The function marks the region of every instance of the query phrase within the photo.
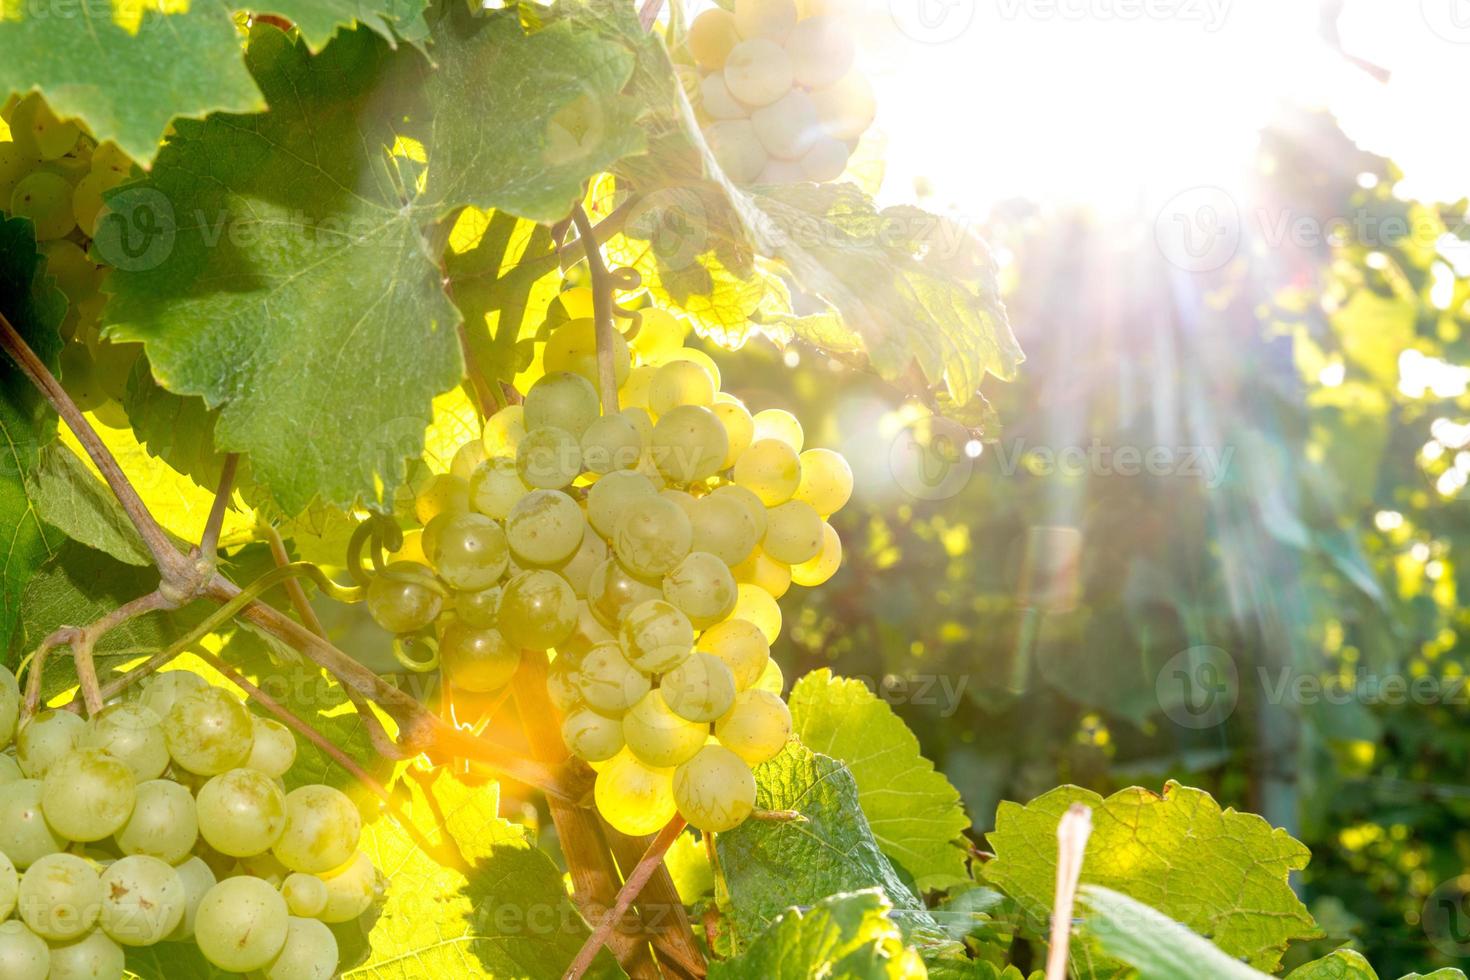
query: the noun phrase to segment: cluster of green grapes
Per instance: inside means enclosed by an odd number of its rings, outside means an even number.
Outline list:
[[[48,273],[67,298],[69,308],[60,330],[66,342],[60,360],[60,380],[78,406],[114,428],[128,424],[121,403],[131,367],[141,350],[141,344],[114,344],[99,337],[98,324],[105,298],[100,291],[108,269],[90,254],[91,239],[104,206],[103,195],[130,177],[134,163],[111,142],[99,144],[74,122],[59,120],[37,93],[11,97],[0,109],[0,118],[9,126],[10,141],[0,141],[0,211],[30,220]]]
[[[414,497],[416,528],[368,588],[367,608],[386,630],[437,640],[440,669],[453,688],[486,693],[508,684],[526,650],[554,651],[548,682],[568,749],[598,770],[594,800],[611,825],[629,834],[652,834],[678,813],[706,832],[731,829],[750,815],[756,797],[751,767],[778,754],[790,736],[791,716],[780,694],[784,680],[769,651],[782,626],[778,599],[791,585],[818,586],[835,572],[841,560],[841,541],[826,519],[848,502],[854,479],[845,459],[828,449],[803,449],[803,430],[793,415],[780,409],[750,413],[739,399],[719,390],[719,369],[704,352],[684,347],[685,326],[668,312],[645,308],[632,339],[616,336],[613,354],[622,410],[603,415],[592,379],[597,376],[595,329],[579,289],[561,294],[572,316],[550,334],[543,353],[544,374],[519,405],[508,406],[487,420],[482,438],[460,447],[448,472],[431,477]]]
[[[783,184],[806,181],[825,182],[840,178],[859,139],[875,119],[875,98],[869,82],[854,66],[856,47],[854,35],[841,16],[809,2],[803,10],[792,0],[736,0],[733,11],[717,7],[703,12],[690,24],[688,47],[701,73],[697,103],[702,113],[705,135],[723,170],[737,183]]]
[[[225,971],[257,971],[268,980],[328,980],[338,969],[338,945],[329,924],[355,920],[371,907],[378,885],[377,871],[358,847],[362,821],[354,802],[333,787],[310,784],[285,793],[280,780],[296,758],[295,738],[282,724],[253,715],[238,698],[189,671],[168,671],[143,686],[135,699],[110,704],[89,720],[63,710],[42,711],[17,728],[20,698],[14,675],[0,667],[0,747],[14,747],[0,755],[0,976],[10,980],[118,980],[125,975],[125,947],[146,947],[162,942],[193,942],[208,961]]]

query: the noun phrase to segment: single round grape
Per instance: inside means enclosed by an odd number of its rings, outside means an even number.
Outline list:
[[[448,511],[434,516],[421,530],[419,541],[420,549],[423,553],[425,566],[432,565],[434,556],[437,555],[440,537],[458,512]]]
[[[648,307],[639,311],[641,319],[637,333],[630,342],[630,346],[643,362],[651,363],[672,354],[681,347],[689,331],[687,323],[666,310],[655,307]]]
[[[605,716],[619,717],[647,694],[651,686],[648,677],[629,662],[618,643],[605,643],[595,647],[584,656],[576,674],[579,693],[589,706]]]
[[[434,474],[415,495],[414,506],[415,515],[420,525],[427,525],[433,518],[442,514],[462,513],[469,510],[469,494],[467,481],[451,474]]]
[[[727,86],[723,73],[717,71],[706,76],[699,82],[699,105],[707,116],[714,120],[723,121],[747,119],[750,111],[736,99]]]
[[[708,723],[700,724],[680,716],[669,707],[661,690],[655,688],[625,713],[622,719],[623,736],[629,750],[642,761],[651,766],[663,768],[675,766],[691,757],[708,739],[710,731]]]
[[[46,273],[56,280],[56,284],[73,304],[95,294],[100,282],[97,268],[78,245],[68,240],[62,239],[43,243],[38,250],[46,261]],[[137,345],[118,345],[99,343],[98,348],[124,347],[135,351]]]
[[[507,641],[500,631],[494,628],[476,628],[463,623],[453,623],[445,630],[439,649],[445,675],[457,689],[482,693],[495,691],[505,686],[515,674],[521,662],[521,651]]]
[[[183,940],[192,938],[197,910],[204,896],[217,882],[216,876],[209,866],[202,858],[195,856],[183,861],[174,868],[184,887],[185,898],[183,915],[177,928],[169,938],[173,940]]]
[[[698,651],[687,660],[662,677],[659,688],[668,707],[681,717],[693,722],[708,724],[725,714],[731,707],[737,692],[734,677],[728,665],[720,657],[706,652]]]
[[[325,909],[328,898],[328,889],[323,879],[315,875],[293,872],[288,875],[283,882],[280,889],[292,915],[313,918],[317,917]]]
[[[783,43],[798,21],[798,10],[794,0],[736,0],[734,7],[734,17],[739,34],[743,38],[766,38]]]
[[[64,853],[52,853],[37,859],[25,872],[20,881],[17,894],[17,914],[34,933],[49,941],[69,941],[82,937],[97,922],[103,899],[103,887],[96,872],[90,863],[78,856]]]
[[[250,713],[239,700],[221,689],[210,687],[183,697],[175,704],[162,724],[163,732],[171,756],[179,766],[197,775],[212,776],[242,766],[248,761],[253,745],[253,727]]]
[[[821,585],[831,578],[840,567],[842,556],[842,547],[840,537],[830,524],[823,523],[823,544],[821,550],[817,555],[805,562],[793,565],[790,570],[792,581],[804,587],[813,587]]]
[[[630,423],[637,433],[642,444],[646,447],[652,436],[654,423],[647,407],[624,407],[618,415]]]
[[[482,590],[458,592],[453,599],[453,607],[456,619],[467,626],[483,629],[493,627],[497,621],[496,613],[502,589],[498,586],[494,586]]]
[[[253,737],[252,750],[245,767],[263,773],[275,779],[284,776],[294,763],[297,753],[295,737],[285,725],[273,719],[267,719],[251,715]]]
[[[373,577],[367,588],[366,603],[370,615],[385,630],[395,633],[409,633],[425,627],[436,619],[442,610],[442,598],[434,583],[432,572],[424,566],[411,562],[391,562],[381,573]]]
[[[454,476],[468,482],[478,467],[485,462],[488,458],[484,443],[477,439],[463,443],[456,451],[451,462],[450,472]],[[474,499],[472,489],[469,498],[473,508]]]
[[[773,160],[798,161],[811,149],[817,139],[823,135],[818,123],[815,105],[807,93],[798,89],[790,91],[772,103],[754,110],[750,117],[753,128],[764,149]]]
[[[562,735],[568,750],[578,757],[589,762],[602,762],[615,756],[624,746],[621,722],[585,707],[573,711],[566,716],[562,725]]]
[[[74,189],[71,202],[73,219],[84,235],[91,237],[95,234],[98,219],[104,208],[104,194],[121,181],[109,173],[93,171],[77,183]]]
[[[692,652],[694,641],[694,630],[687,616],[675,606],[661,599],[653,599],[641,603],[629,610],[620,628],[619,641],[630,663],[645,674],[663,673],[683,662]]]
[[[719,393],[711,409],[725,430],[727,439],[727,452],[718,469],[722,470],[729,469],[753,441],[754,427],[753,418],[747,408],[737,399],[724,393]]]
[[[503,456],[489,459],[478,466],[469,480],[469,492],[473,508],[480,513],[498,520],[505,520],[517,503],[531,491],[521,479],[514,457]]]
[[[816,447],[801,453],[801,479],[793,498],[811,505],[825,519],[843,508],[851,497],[854,481],[852,470],[843,456],[831,450]]]
[[[735,483],[752,491],[766,507],[773,507],[790,499],[800,484],[801,466],[797,451],[784,441],[772,438],[757,438],[735,463],[733,475]]]
[[[67,711],[45,710],[37,714],[19,730],[16,740],[16,759],[21,769],[30,779],[42,779],[51,766],[78,747],[86,731],[86,722],[77,715]]]
[[[755,624],[745,620],[732,618],[708,630],[699,637],[698,650],[715,655],[730,668],[737,691],[742,691],[756,684],[770,660],[769,641]]]
[[[486,421],[482,435],[482,443],[486,451],[487,458],[493,459],[497,457],[514,457],[517,448],[526,431],[524,406],[520,404],[512,404],[498,411]]]
[[[715,723],[715,734],[721,744],[736,754],[748,764],[754,766],[773,758],[783,749],[791,733],[792,721],[788,707],[779,696],[766,690],[750,689],[739,693],[729,711]]]
[[[285,827],[285,795],[271,777],[252,769],[241,768],[228,771],[212,778],[200,790],[197,797],[197,813],[201,835],[208,844],[220,853],[236,857],[245,857],[262,853],[272,847],[280,837]]]
[[[577,436],[565,429],[553,426],[542,426],[529,431],[519,447],[517,455],[517,470],[523,482],[531,488],[559,489],[568,485],[580,474],[582,467],[581,451]]]
[[[0,785],[0,853],[6,854],[17,868],[25,869],[44,856],[61,850],[66,844],[47,824],[42,813],[41,800],[42,781],[34,779],[25,779]]]
[[[774,599],[779,599],[788,591],[792,581],[791,565],[772,558],[763,548],[758,548],[744,561],[730,568],[736,583],[752,585],[766,592]]]
[[[528,392],[524,401],[524,423],[526,433],[545,427],[559,428],[579,438],[601,414],[600,401],[592,380],[579,374],[566,371],[552,371],[537,381]]]
[[[558,294],[557,299],[568,319],[585,319],[593,316],[595,307],[594,295],[591,288],[584,286],[571,286],[564,289]]]
[[[195,801],[187,788],[171,780],[156,779],[141,783],[136,788],[136,802],[128,820],[115,836],[118,847],[125,855],[142,855],[156,857],[170,864],[175,864],[186,859],[198,839],[198,821]]]
[[[609,824],[622,833],[632,836],[642,836],[657,833],[675,816],[676,808],[672,792],[672,771],[646,765],[626,750],[607,762],[598,773],[594,789],[594,798],[598,811]]]
[[[542,489],[530,492],[513,507],[506,521],[506,537],[517,560],[529,564],[546,566],[565,561],[575,554],[586,532],[587,522],[577,502],[567,494],[558,490]]]
[[[581,439],[582,458],[585,468],[595,473],[604,474],[617,470],[631,469],[636,466],[644,450],[644,442],[635,424],[621,414],[601,417],[588,426]]]
[[[351,858],[357,849],[361,832],[361,818],[353,802],[340,791],[326,785],[310,785],[296,788],[286,796],[286,824],[283,834],[274,846],[273,853],[290,870],[316,874],[338,868]]]
[[[99,929],[94,929],[81,939],[68,943],[55,943],[50,946],[50,970],[46,980],[121,980],[126,972],[124,949]],[[11,974],[4,972],[4,967],[0,964],[0,974],[9,978]]]
[[[838,180],[845,171],[850,157],[848,144],[825,135],[815,140],[798,164],[801,179],[818,183]]]
[[[663,583],[664,598],[685,613],[694,627],[701,629],[711,626],[725,619],[734,608],[737,596],[736,582],[729,567],[715,554],[694,551],[665,576]]]
[[[21,699],[17,680],[12,672],[0,665],[0,748],[8,746],[14,737],[20,708]]]
[[[47,980],[50,969],[50,951],[46,942],[19,921],[0,922],[0,975],[9,980]]]
[[[737,583],[737,603],[729,618],[748,620],[760,628],[768,643],[774,643],[780,632],[782,621],[781,609],[773,597],[769,593],[757,586],[746,583]]]
[[[0,921],[7,919],[15,907],[18,893],[19,875],[12,861],[4,853],[0,851]]]
[[[10,755],[0,754],[0,785],[21,780],[25,778],[14,758]]]
[[[821,15],[803,19],[793,27],[784,45],[791,58],[796,83],[809,88],[821,88],[835,83],[853,67],[856,53],[856,42],[852,32],[839,16]]]
[[[610,539],[615,533],[617,522],[628,505],[635,500],[654,497],[657,492],[652,482],[641,473],[629,471],[615,471],[599,478],[589,489],[587,500],[587,519],[597,533]]]
[[[620,561],[635,574],[651,577],[661,576],[670,570],[689,552],[692,541],[692,527],[688,517],[679,506],[658,496],[637,497],[627,504],[619,518],[613,537],[613,547]]]
[[[136,783],[158,778],[168,766],[169,755],[160,727],[162,718],[151,709],[140,703],[120,703],[106,707],[89,721],[81,740],[81,746],[103,750],[129,767]]]
[[[23,97],[16,105],[10,117],[11,139],[28,147],[39,160],[57,160],[73,150],[80,136],[80,129],[74,122],[62,121],[39,95],[33,92]]]
[[[695,364],[703,369],[712,381],[714,391],[719,392],[721,385],[721,373],[717,364],[710,356],[703,351],[692,347],[680,347],[662,356],[655,362],[659,366],[678,361],[687,361]]]
[[[464,513],[453,516],[440,536],[433,560],[439,575],[453,588],[465,590],[484,589],[497,582],[506,569],[509,559],[506,534],[496,521],[480,513]]]
[[[727,86],[737,100],[754,108],[767,105],[791,91],[794,79],[791,58],[780,45],[766,38],[753,38],[741,42],[730,51],[723,70]]]
[[[648,406],[649,387],[656,367],[646,363],[633,368],[628,379],[619,390],[619,404],[624,408],[642,408],[646,410]]]
[[[754,428],[753,441],[774,439],[785,443],[798,453],[802,451],[804,440],[804,431],[798,419],[791,413],[782,409],[767,409],[756,413],[752,418]]]
[[[136,795],[133,770],[103,749],[83,748],[67,754],[50,767],[44,779],[41,799],[44,818],[58,834],[69,840],[83,842],[97,841],[110,836],[122,828],[133,810]]]
[[[330,923],[347,922],[363,914],[371,904],[377,885],[377,871],[365,854],[359,852],[352,858],[351,863],[323,877],[328,894],[326,906],[321,914],[322,921]]]
[[[672,483],[689,484],[704,480],[718,472],[728,452],[728,438],[717,416],[707,408],[693,405],[680,405],[661,415],[653,431],[650,452],[661,473]]]
[[[686,360],[675,360],[658,367],[651,380],[649,392],[649,408],[656,416],[662,416],[678,406],[692,406],[707,407],[713,403],[716,388],[710,376],[698,365]]]
[[[586,597],[593,573],[609,557],[609,550],[602,538],[594,533],[585,533],[577,550],[571,557],[555,566],[556,571],[566,580],[580,600]]]
[[[768,513],[767,530],[762,543],[763,550],[773,558],[789,565],[807,561],[817,556],[822,551],[824,522],[816,510],[807,502],[793,499],[772,507]]]
[[[599,368],[595,321],[592,317],[570,319],[552,332],[543,351],[543,364],[547,372],[571,372],[593,383],[597,383]],[[620,386],[626,379],[631,368],[631,360],[627,344],[622,335],[614,331],[610,355],[613,362],[615,383]]]
[[[211,887],[200,902],[195,915],[194,938],[205,958],[223,970],[239,972],[262,969],[277,956],[285,945],[289,916],[285,901],[272,886],[258,878],[242,876],[224,879]]]
[[[330,980],[336,974],[339,960],[339,950],[336,938],[327,925],[314,919],[293,916],[288,919],[286,940],[281,950],[262,972],[265,980]]]
[[[753,552],[761,537],[760,529],[744,504],[731,496],[716,492],[697,499],[690,511],[693,553],[711,553],[727,566],[737,565]]]
[[[520,573],[505,584],[498,613],[499,628],[503,636],[515,646],[526,649],[543,650],[553,647],[570,635],[576,624],[577,599],[570,585],[553,571],[533,570]]]
[[[156,858],[142,855],[130,855],[117,860],[101,876],[102,901],[99,927],[111,938],[125,946],[151,946],[166,938],[176,930],[182,920],[187,899],[185,885],[172,866]]]
[[[857,72],[850,72],[829,86],[813,89],[810,94],[817,110],[819,122],[825,134],[836,140],[846,141],[858,139],[873,122],[876,112],[876,101],[871,85],[864,76]]]
[[[750,768],[740,756],[721,745],[705,745],[691,758],[676,768],[673,780],[673,793],[679,813],[693,826],[706,833],[717,833],[730,830],[744,822],[753,810],[756,797],[756,782]]]
[[[661,596],[661,587],[657,580],[644,578],[636,575],[615,558],[610,558],[595,569],[588,585],[588,603],[593,613],[601,623],[611,629],[618,628],[629,610],[640,603]]]
[[[688,38],[689,50],[699,67],[708,71],[717,71],[722,68],[730,51],[741,39],[735,16],[730,11],[719,8],[711,8],[699,14],[690,24]]]
[[[33,223],[36,241],[63,238],[75,228],[75,217],[72,206],[73,186],[63,177],[47,171],[36,171],[17,183],[11,197],[9,210],[14,217],[30,219]]]
[[[192,671],[179,669],[162,671],[145,681],[139,700],[140,704],[150,709],[161,719],[166,718],[176,702],[184,696],[201,690],[209,686],[205,679]]]

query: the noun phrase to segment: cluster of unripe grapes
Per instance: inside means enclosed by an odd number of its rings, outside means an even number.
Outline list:
[[[854,68],[856,44],[853,32],[838,13],[799,8],[793,0],[736,0],[733,12],[717,7],[701,13],[690,25],[688,48],[701,74],[697,98],[706,139],[725,173],[737,183],[775,184],[834,181],[841,176],[858,141],[875,119],[875,98],[867,78]]]
[[[0,670],[0,770],[0,976],[8,980],[120,980],[125,974],[125,948],[192,941],[207,960],[224,971],[257,972],[267,980],[329,980],[338,970],[338,945],[329,924],[355,920],[371,907],[379,884],[376,869],[358,847],[362,821],[354,802],[332,786],[306,785],[286,793],[281,780],[297,756],[295,738],[282,724],[252,714],[236,696],[185,670],[167,671],[141,686],[137,698],[110,704],[88,720],[64,710],[44,710],[17,727],[20,698],[14,674]]]
[[[74,122],[59,120],[37,93],[11,97],[0,109],[0,116],[10,128],[10,141],[0,141],[0,212],[31,221],[46,270],[68,301],[68,310],[60,330],[66,343],[60,358],[60,379],[77,406],[115,429],[128,424],[121,403],[131,367],[142,349],[139,343],[116,344],[100,338],[97,326],[105,298],[100,291],[108,269],[89,254],[92,237],[104,208],[103,195],[130,177],[134,164],[113,142],[98,143]]]
[[[594,800],[607,821],[626,834],[653,834],[678,813],[702,831],[730,830],[751,814],[756,793],[750,768],[775,756],[788,740],[792,723],[770,647],[782,627],[778,599],[793,584],[817,586],[834,574],[841,560],[841,541],[826,519],[848,502],[853,474],[839,453],[804,447],[800,422],[782,409],[750,413],[740,400],[719,390],[719,369],[705,353],[684,346],[685,325],[664,310],[643,309],[630,339],[617,334],[612,352],[621,410],[603,415],[593,379],[598,376],[595,330],[582,289],[564,291],[561,302],[572,316],[550,334],[541,358],[546,372],[518,403],[489,418],[481,438],[461,446],[448,472],[431,477],[414,498],[416,528],[368,588],[367,607],[380,626],[436,642],[443,674],[455,689],[490,692],[510,682],[526,650],[553,651],[548,684],[568,749],[598,771]]]

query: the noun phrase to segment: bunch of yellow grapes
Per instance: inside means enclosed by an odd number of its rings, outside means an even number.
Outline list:
[[[368,609],[390,631],[436,639],[442,672],[454,688],[485,693],[507,685],[526,650],[554,651],[548,683],[568,749],[597,769],[595,803],[610,824],[629,834],[654,833],[677,813],[706,832],[731,829],[751,814],[757,789],[750,768],[777,755],[789,738],[792,718],[780,694],[784,680],[769,651],[782,626],[778,599],[791,585],[816,586],[829,579],[841,563],[841,541],[826,519],[848,502],[853,474],[838,452],[806,447],[799,420],[780,409],[750,413],[738,398],[720,391],[720,370],[706,354],[684,346],[685,324],[663,310],[644,309],[630,340],[618,335],[612,352],[621,410],[604,415],[594,383],[598,366],[593,319],[570,318],[551,333],[542,356],[546,372],[523,399],[490,417],[480,439],[460,447],[449,472],[430,478],[414,499],[417,529],[367,590]],[[574,289],[563,294],[564,307],[586,306]]]
[[[873,91],[865,76],[854,67],[856,48],[854,34],[839,13],[799,7],[794,0],[736,0],[733,12],[718,7],[701,13],[691,24],[687,47],[701,72],[696,101],[707,140],[726,175],[738,183],[776,184],[832,181],[841,177],[860,138],[874,121],[876,107]]]
[[[0,116],[9,128],[10,140],[0,142],[0,212],[31,221],[46,270],[66,297],[69,307],[60,329],[66,343],[60,358],[60,380],[75,403],[114,429],[128,425],[122,404],[131,367],[142,349],[139,343],[116,344],[100,338],[98,324],[105,298],[100,291],[108,270],[91,252],[91,241],[104,207],[103,195],[130,178],[134,164],[114,143],[99,144],[76,123],[59,119],[37,93],[11,97],[0,109]]]

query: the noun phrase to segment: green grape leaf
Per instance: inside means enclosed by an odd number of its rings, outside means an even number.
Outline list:
[[[252,12],[276,14],[290,20],[314,52],[322,49],[339,29],[360,24],[373,30],[392,44],[401,39],[418,45],[428,37],[428,26],[424,18],[427,0],[300,0],[269,0],[264,7],[251,7]]]
[[[1149,906],[1104,887],[1088,885],[1080,890],[1080,900],[1084,908],[1082,931],[1111,958],[1125,963],[1136,971],[1137,980],[1196,980],[1203,975],[1218,980],[1262,980],[1269,975],[1242,963],[1188,928]],[[1074,949],[1074,968],[1083,977],[1096,975],[1088,944]]]
[[[214,434],[218,413],[207,408],[201,398],[176,394],[159,385],[154,379],[146,356],[140,356],[134,364],[127,383],[123,405],[138,441],[149,454],[189,477],[198,485],[212,490],[218,485],[225,456],[214,448]]]
[[[428,135],[424,143],[429,163],[426,187],[418,206],[438,217],[461,205],[501,209],[534,221],[553,222],[564,218],[581,196],[583,183],[621,158],[644,149],[642,133],[635,124],[636,103],[620,94],[634,67],[632,52],[580,27],[575,14],[528,34],[521,27],[516,8],[476,15],[456,3],[432,27],[433,52],[437,67],[425,83]]]
[[[940,931],[917,896],[893,868],[874,839],[858,800],[858,789],[852,775],[840,761],[816,754],[794,740],[775,758],[757,767],[757,808],[798,811],[805,820],[781,821],[750,820],[716,838],[720,864],[726,876],[737,943],[749,942],[791,905],[811,905],[831,894],[879,887],[901,914],[906,933],[912,929]]]
[[[253,30],[249,65],[276,110],[261,115],[216,115],[203,122],[182,121],[146,180],[113,192],[94,247],[117,266],[109,283],[113,294],[104,314],[110,337],[144,341],[154,376],[171,392],[199,396],[219,412],[214,439],[219,451],[249,453],[254,481],[268,489],[287,513],[298,513],[318,495],[327,503],[386,506],[404,472],[403,459],[419,452],[433,397],[457,384],[462,372],[454,309],[441,288],[439,270],[409,209],[392,159],[394,103],[422,62],[407,48],[395,52],[366,28],[340,34],[317,56],[269,25]]]
[[[55,418],[40,395],[9,355],[0,351],[0,548],[4,557],[0,564],[0,648],[9,642],[22,613],[21,595],[32,575],[50,555],[53,549],[25,485],[38,463],[41,446],[54,438]],[[28,220],[0,218],[0,312],[53,371],[61,344],[58,327],[66,311],[66,299],[49,279],[42,278],[42,262],[36,249],[32,224]]]
[[[1466,974],[1459,969],[1451,968],[1440,968],[1429,974],[1423,974],[1415,973],[1404,976],[1399,980],[1466,980]]]
[[[1378,975],[1363,955],[1353,950],[1339,949],[1327,956],[1303,965],[1287,974],[1286,980],[1379,980]]]
[[[714,891],[714,876],[704,841],[687,831],[677,837],[665,855],[665,863],[676,890],[685,904],[692,905]]]
[[[887,703],[876,697],[861,681],[834,677],[830,670],[822,669],[803,676],[794,687],[789,698],[795,733],[809,749],[844,762],[857,784],[860,803],[873,835],[886,855],[910,873],[921,891],[940,890],[969,880],[965,851],[956,845],[969,822],[962,808],[958,791],[921,755],[917,739]]]
[[[555,863],[532,843],[527,829],[497,817],[498,791],[496,785],[472,786],[441,770],[430,779],[401,779],[402,815],[431,843],[450,852],[444,862],[422,850],[398,822],[385,816],[365,826],[361,848],[389,879],[386,900],[368,938],[372,951],[365,964],[344,973],[344,980],[418,980],[424,978],[560,977],[591,931],[571,902]],[[602,951],[588,976],[621,976],[609,953]]]
[[[159,5],[74,3],[50,11],[43,4],[7,4],[0,26],[0,91],[41,90],[55,113],[65,118],[80,118],[98,140],[111,140],[141,164],[151,161],[170,121],[177,117],[201,117],[212,111],[250,112],[263,109],[265,104],[243,62],[241,39],[228,5],[218,0],[196,0],[192,3]]]
[[[1024,806],[1004,801],[997,810],[996,829],[988,835],[997,857],[985,866],[985,877],[1017,901],[1036,922],[1047,922],[1055,892],[1058,822],[1071,804],[1081,802],[1093,809],[1093,827],[1082,870],[1082,882],[1104,886],[1147,903],[1260,970],[1273,970],[1289,942],[1320,937],[1313,920],[1288,883],[1289,874],[1306,866],[1310,852],[1283,830],[1271,828],[1261,817],[1221,808],[1208,793],[1170,781],[1161,796],[1140,788],[1125,789],[1107,798],[1073,786],[1058,787]]]
[[[792,909],[782,914],[741,955],[726,961],[711,962],[710,980],[736,980],[747,977],[760,977],[766,980],[805,980],[810,977],[827,976],[867,980],[898,980],[928,976],[915,950],[905,949],[899,929],[886,917],[891,908],[881,889],[829,896],[808,910]]]
[[[54,442],[41,451],[37,467],[30,475],[28,489],[37,514],[44,521],[70,538],[131,565],[150,566],[152,558],[141,538],[108,487],[98,479],[66,445]]]

